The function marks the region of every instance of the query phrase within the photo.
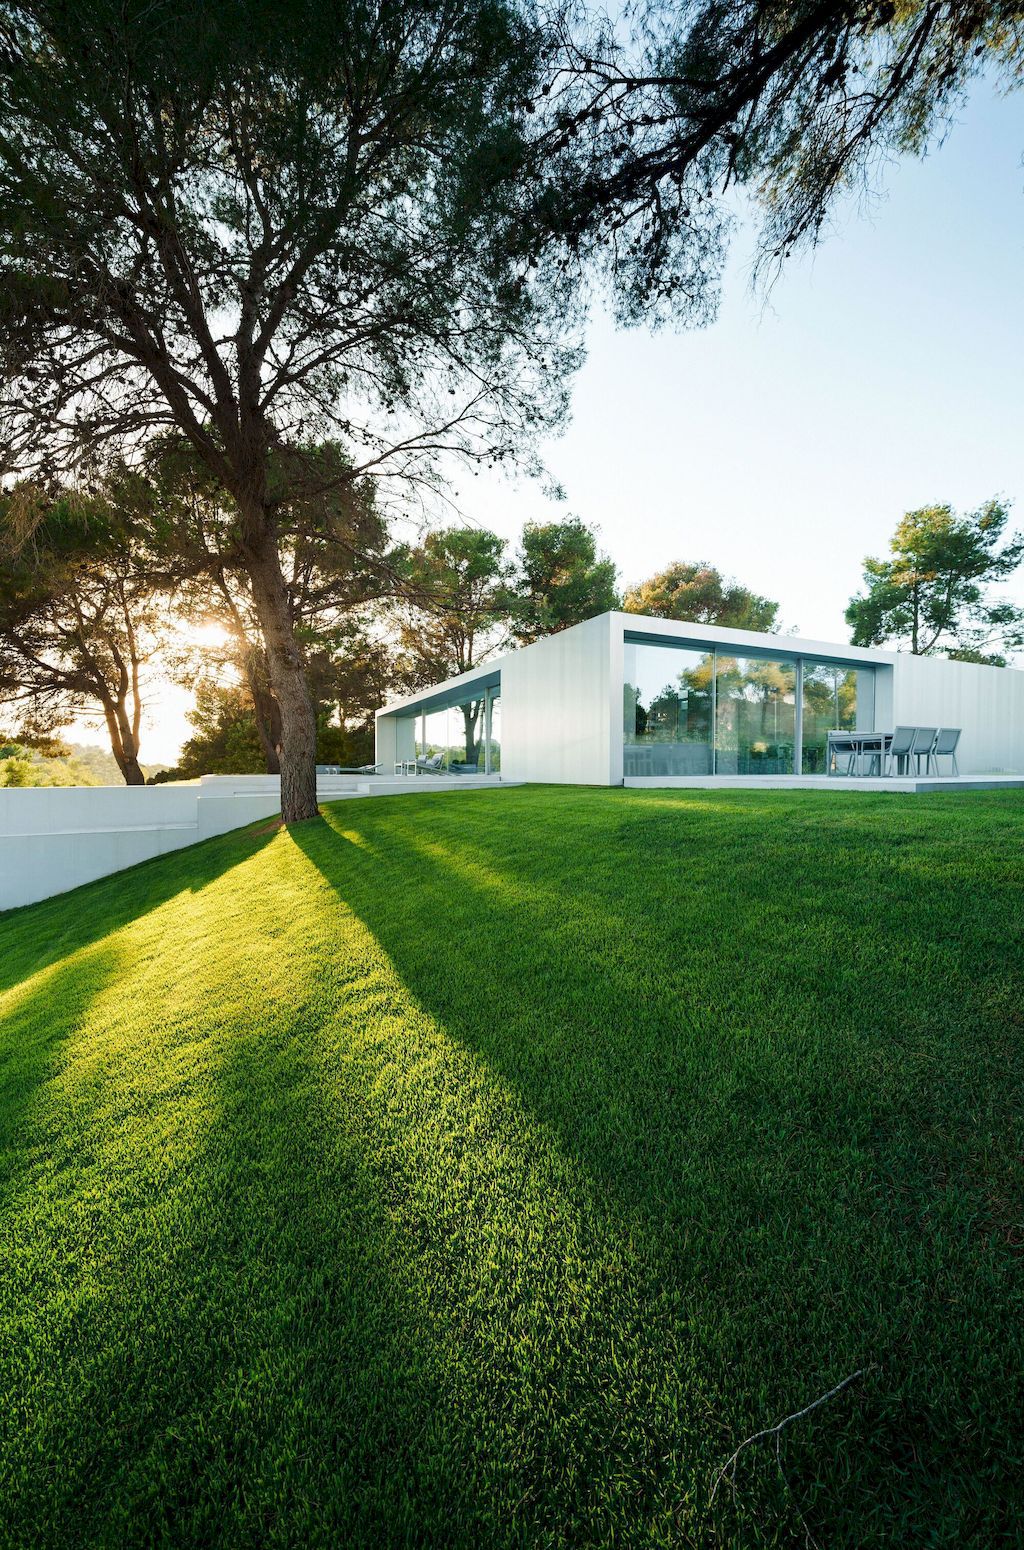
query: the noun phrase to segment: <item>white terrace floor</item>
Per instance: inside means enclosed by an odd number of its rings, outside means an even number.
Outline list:
[[[908,793],[1024,788],[1024,774],[973,773],[957,775],[907,776],[739,775],[627,777],[622,784],[631,789],[769,790],[773,789]],[[376,776],[356,774],[318,776],[317,789],[321,802],[373,796],[452,792],[522,784],[495,776],[458,775]],[[205,793],[219,796],[254,795],[279,791],[278,777],[250,776],[205,776],[201,783]]]
[[[628,788],[689,789],[754,789],[834,790],[915,793],[942,791],[999,789],[1024,787],[1024,774],[970,774],[935,776],[904,776],[746,775],[685,776],[669,777],[627,777],[623,783]]]
[[[458,791],[512,785],[520,783],[501,780],[499,775],[482,776],[464,775],[450,776],[440,775],[398,776],[351,773],[338,775],[319,774],[317,778],[317,795],[322,802],[352,797]],[[279,776],[244,775],[236,776],[204,776],[200,782],[205,794],[221,796],[242,795],[277,792],[280,786]]]

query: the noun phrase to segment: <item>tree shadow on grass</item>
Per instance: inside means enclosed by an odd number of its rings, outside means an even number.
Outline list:
[[[611,854],[588,857],[585,844],[552,840],[553,861],[522,840],[522,861],[475,813],[471,833],[393,809],[384,824],[348,810],[291,837],[383,947],[418,1003],[522,1092],[526,1103],[624,1204],[641,1206],[673,1227],[672,1203],[687,1207],[733,1162],[769,1204],[773,1180],[788,1194],[800,1154],[878,1147],[928,1123],[968,1139],[964,1097],[987,1103],[991,1118],[1011,1116],[1017,1101],[1005,1081],[1007,1059],[1021,1073],[1015,1026],[995,1027],[991,1011],[1006,1003],[1006,973],[1024,990],[1019,961],[976,963],[972,943],[1006,937],[1007,919],[998,898],[989,906],[939,882],[925,893],[916,859],[858,877],[856,858],[832,844],[833,880],[819,847],[777,855],[713,813],[721,833],[682,855],[667,849],[636,865],[637,830],[602,833]]]
[[[738,1435],[801,1405],[865,1362],[879,1361],[887,1376],[865,1412],[815,1418],[812,1443],[790,1443],[791,1479],[839,1544],[869,1508],[885,1503],[878,1533],[893,1532],[901,1514],[954,1536],[981,1520],[995,1534],[1006,1519],[982,1486],[991,1458],[1014,1448],[1006,1419],[1015,1412],[1012,1350],[1024,1359],[1012,1287],[1016,1267],[990,1231],[992,1179],[1019,1192],[1019,1096],[1024,1087],[1018,1020],[1005,1016],[1007,977],[1021,987],[1021,966],[1007,949],[1022,925],[1009,874],[970,889],[957,874],[955,836],[926,880],[914,850],[898,864],[861,814],[848,830],[808,807],[797,824],[779,807],[786,848],[758,830],[759,815],[706,813],[704,837],[638,804],[635,823],[575,828],[570,797],[559,830],[535,834],[516,827],[515,805],[492,827],[493,807],[460,805],[458,822],[409,805],[329,814],[331,826],[294,833],[293,840],[381,945],[417,1004],[520,1094],[525,1108],[585,1170],[612,1215],[644,1232],[672,1303],[686,1307],[688,1338],[709,1363],[712,1390],[739,1401]],[[956,1420],[964,1387],[1000,1397],[966,1427]],[[894,826],[921,830],[922,814],[887,813]],[[843,1460],[833,1477],[816,1448]],[[637,845],[660,844],[637,866]]]
[[[7,997],[0,1026],[0,1208],[17,1180],[34,1168],[45,1170],[50,1160],[32,1115],[39,1090],[59,1063],[61,1047],[85,1018],[96,999],[116,977],[122,956],[115,944],[103,941],[81,949],[68,961],[57,961],[32,976],[21,992]]]
[[[0,993],[50,965],[151,912],[184,891],[197,892],[270,842],[274,834],[263,824],[250,826],[143,862],[50,899],[0,913]]]
[[[622,1270],[630,1247],[587,1202],[585,1185],[501,1084],[411,1005],[398,984],[369,957],[359,963],[363,1022],[336,1016],[339,984],[294,985],[292,999],[210,1051],[202,1080],[162,1104],[140,1091],[130,1145],[102,1118],[121,1098],[98,1093],[68,1116],[98,1150],[42,1225],[56,1266],[47,1285],[38,1251],[14,1278],[19,1310],[21,1372],[8,1376],[8,1516],[27,1543],[42,1535],[76,1545],[153,1542],[226,1546],[502,1546],[597,1542],[625,1522],[621,1543],[643,1544],[652,1514],[671,1526],[678,1395],[664,1315]],[[460,1121],[487,1147],[465,1156]]]

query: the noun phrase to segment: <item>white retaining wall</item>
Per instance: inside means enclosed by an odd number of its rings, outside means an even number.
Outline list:
[[[141,787],[0,788],[0,910],[38,901],[154,857],[275,814],[280,807],[279,784],[247,791],[224,787],[216,777],[199,783]]]
[[[205,776],[197,783],[142,787],[0,788],[0,911],[35,902],[166,853],[277,814],[280,808],[280,779],[272,775]],[[317,782],[318,798],[325,801],[380,795],[440,793],[496,785],[495,778],[408,778],[320,775]]]

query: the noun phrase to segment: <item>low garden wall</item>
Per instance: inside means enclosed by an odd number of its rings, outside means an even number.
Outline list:
[[[216,778],[195,783],[145,787],[0,788],[0,910],[41,900],[153,857],[275,814],[281,805],[277,781],[260,781],[254,789],[236,788],[232,782]]]

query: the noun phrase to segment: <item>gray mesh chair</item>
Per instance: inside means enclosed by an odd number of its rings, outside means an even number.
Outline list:
[[[894,760],[896,774],[902,774],[904,765],[909,759],[917,731],[915,727],[897,726],[894,730],[889,746],[884,755],[882,773],[886,775],[890,774]]]
[[[959,775],[956,752],[962,729],[940,728],[937,735],[932,755],[935,762],[936,774],[940,773],[938,762],[939,757],[951,757],[951,774]]]
[[[917,727],[915,731],[915,735],[908,754],[908,766],[912,760],[916,773],[920,775],[920,762],[923,756],[925,760],[925,774],[929,773],[932,760],[933,752],[937,729]]]
[[[835,763],[835,774],[852,775],[855,756],[855,747],[851,736],[838,729],[834,729],[827,732],[825,773],[831,776],[833,759]],[[840,770],[840,759],[846,759],[846,770]]]

